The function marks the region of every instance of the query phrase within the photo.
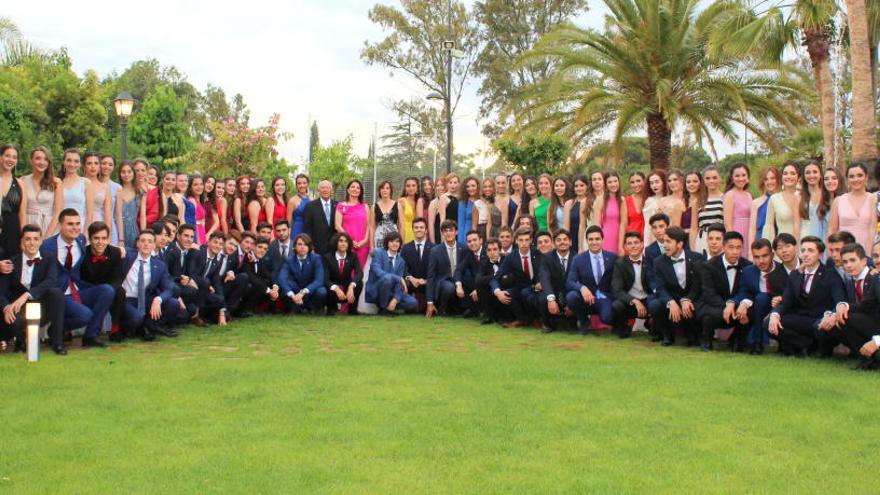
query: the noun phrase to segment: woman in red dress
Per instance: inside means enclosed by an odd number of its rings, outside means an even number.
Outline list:
[[[636,171],[631,174],[629,179],[630,191],[630,195],[626,197],[627,223],[626,232],[635,231],[641,234],[644,230],[645,224],[645,219],[642,211],[647,195],[646,178],[642,172]]]
[[[286,191],[287,187],[286,181],[283,177],[277,176],[272,180],[272,195],[266,200],[265,207],[265,213],[266,217],[273,227],[273,236],[274,234],[274,227],[277,221],[287,219],[287,206],[288,200]]]

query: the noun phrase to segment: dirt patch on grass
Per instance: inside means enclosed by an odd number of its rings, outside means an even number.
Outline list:
[[[298,347],[296,346],[290,346],[281,350],[282,353],[287,354],[299,354],[303,351]]]
[[[206,349],[214,350],[231,353],[232,352],[236,352],[240,349],[238,347],[230,346],[213,345],[209,345],[204,347],[208,348]]]
[[[586,346],[580,343],[571,343],[569,344],[556,344],[552,345],[553,348],[558,349],[582,349]]]

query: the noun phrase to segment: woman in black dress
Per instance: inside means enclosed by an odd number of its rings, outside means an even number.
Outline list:
[[[12,144],[0,145],[0,196],[0,235],[0,259],[9,259],[21,252],[20,246],[21,228],[24,222],[24,218],[27,207],[27,199],[23,192],[23,186],[20,181],[14,177],[13,173],[18,161],[18,151]]]

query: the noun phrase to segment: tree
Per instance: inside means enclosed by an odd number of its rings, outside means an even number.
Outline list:
[[[130,127],[130,136],[132,141],[139,144],[150,163],[160,166],[169,159],[179,158],[192,151],[193,141],[184,117],[185,117],[187,105],[185,100],[177,96],[171,88],[160,85],[144,102],[139,111],[132,116]]]
[[[309,148],[308,162],[312,163],[314,156],[315,152],[320,146],[319,128],[318,127],[317,121],[313,121],[310,127]]]
[[[849,29],[850,55],[852,67],[852,156],[854,160],[872,160],[878,158],[876,114],[876,100],[874,92],[874,78],[872,74],[870,29],[868,10],[866,4],[868,0],[846,0],[847,14]]]
[[[535,45],[540,38],[562,23],[587,9],[587,0],[479,0],[474,5],[474,12],[482,30],[483,46],[474,64],[474,73],[483,77],[478,93],[482,98],[479,117],[487,121],[482,132],[489,136],[498,137],[504,129],[510,125],[510,110],[503,112],[509,102],[517,99],[523,88],[549,76],[555,68],[551,60],[538,60],[520,66],[516,65],[517,58]]]
[[[496,141],[493,146],[506,161],[518,167],[520,171],[527,175],[535,176],[544,173],[555,174],[561,163],[568,157],[570,148],[566,139],[560,136],[549,134],[526,134],[521,139],[511,138],[503,138]]]
[[[309,165],[308,172],[310,176],[328,180],[336,187],[343,186],[352,180],[359,177],[369,169],[366,165],[366,160],[355,155],[352,150],[352,135],[344,139],[333,141],[329,146],[317,146],[312,161]]]
[[[536,59],[552,58],[559,64],[559,70],[549,78],[530,87],[520,101],[531,102],[517,116],[519,127],[526,130],[537,129],[564,134],[576,148],[595,133],[611,127],[614,147],[619,152],[622,137],[646,127],[650,146],[650,163],[653,168],[669,168],[672,132],[679,126],[691,133],[701,145],[704,139],[714,151],[714,142],[710,130],[731,141],[735,139],[734,123],[741,123],[762,140],[772,138],[766,132],[766,124],[776,121],[790,128],[799,121],[799,117],[779,102],[782,97],[806,91],[788,77],[783,69],[769,67],[752,60],[708,53],[707,39],[727,10],[739,7],[726,3],[717,3],[697,13],[697,2],[690,0],[604,0],[610,12],[604,33],[566,25],[545,36],[536,47],[522,58],[524,64]]]
[[[448,16],[446,3],[427,0],[401,0],[401,9],[377,3],[369,12],[369,20],[389,32],[385,38],[377,42],[366,41],[360,57],[368,65],[379,65],[395,72],[407,74],[430,90],[438,92],[450,101],[450,119],[454,116],[480,46],[479,28],[472,13],[461,2],[452,2],[452,16]],[[447,94],[447,53],[442,46],[442,41],[454,41],[457,56],[453,57],[451,94]]]
[[[189,155],[188,160],[195,164],[199,171],[221,177],[244,175],[258,176],[271,179],[273,175],[285,175],[285,169],[289,169],[289,165],[284,161],[279,159],[276,147],[280,140],[293,138],[292,134],[279,132],[280,115],[274,113],[265,127],[252,128],[230,117],[222,121],[210,123],[212,139],[206,142],[198,144],[195,151]]]

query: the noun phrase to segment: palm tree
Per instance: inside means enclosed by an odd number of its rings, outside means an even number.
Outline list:
[[[601,33],[567,24],[545,36],[523,59],[524,63],[536,58],[554,57],[559,70],[550,78],[535,85],[524,96],[528,110],[539,116],[519,123],[520,128],[541,128],[566,134],[576,150],[592,135],[613,125],[612,144],[619,157],[623,137],[643,128],[647,128],[651,168],[669,168],[672,132],[679,126],[692,134],[701,145],[705,138],[714,156],[713,132],[732,142],[737,136],[734,124],[739,123],[760,139],[773,146],[773,137],[767,130],[773,122],[792,128],[801,120],[780,101],[804,89],[788,77],[784,68],[763,66],[756,61],[709,51],[709,37],[719,23],[742,8],[731,2],[717,2],[698,12],[698,0],[604,0],[609,10],[606,30]]]
[[[849,29],[850,53],[852,81],[852,156],[854,160],[872,160],[878,157],[876,129],[876,103],[874,95],[874,78],[871,73],[873,65],[871,61],[872,53],[870,35],[869,18],[866,0],[846,0],[847,14]]]

